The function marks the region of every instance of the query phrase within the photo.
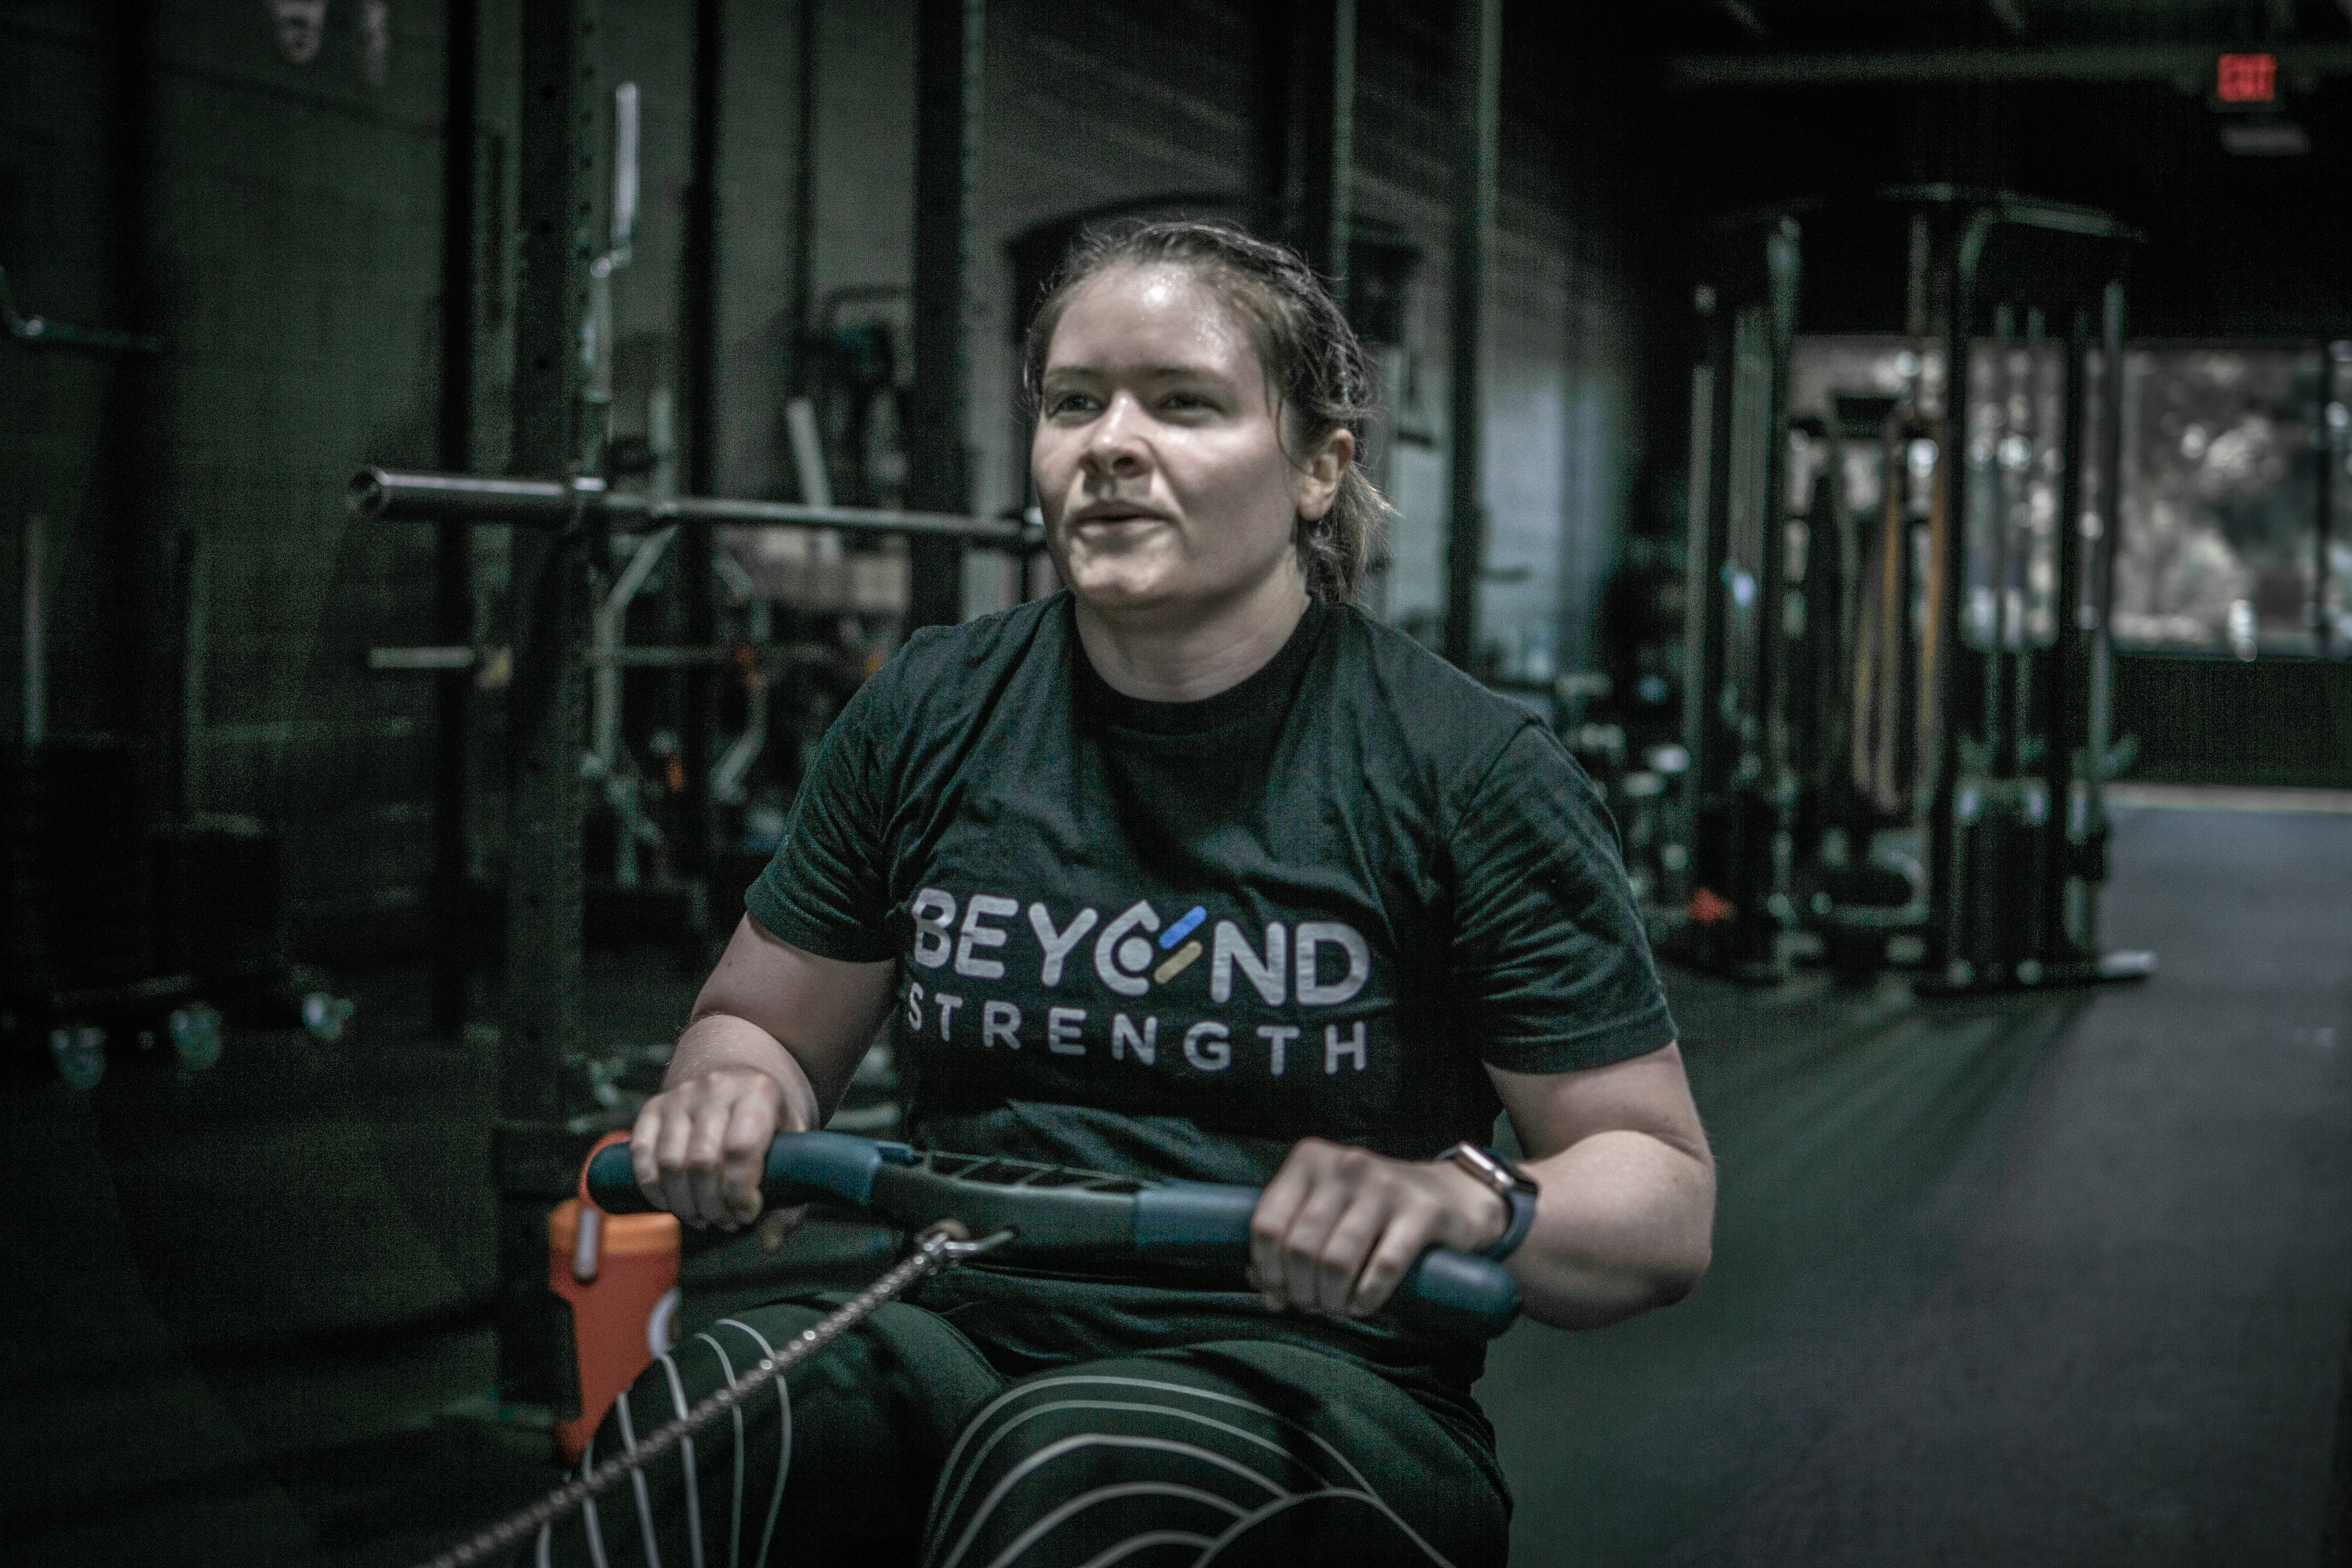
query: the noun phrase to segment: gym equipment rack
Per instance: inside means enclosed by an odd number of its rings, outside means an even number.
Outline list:
[[[2107,830],[2100,788],[2111,767],[2107,609],[2119,492],[2126,270],[2137,234],[2105,213],[1999,192],[1934,185],[1893,188],[1862,202],[1809,201],[1731,216],[1715,226],[1697,300],[1707,342],[1694,377],[1685,647],[1685,742],[1691,758],[1682,807],[1696,896],[1670,949],[1716,970],[1766,983],[1784,973],[1784,933],[1811,923],[1846,963],[1884,965],[1891,937],[1914,933],[1923,947],[1918,988],[1945,993],[2141,977],[2153,970],[2151,954],[2101,952],[2095,927]],[[1839,684],[1854,679],[1851,581],[1832,627],[1788,605],[1790,390],[1805,242],[1853,252],[1907,226],[1909,258],[1905,330],[1920,365],[1940,344],[1947,368],[1939,418],[1919,421],[1918,375],[1891,419],[1913,423],[1900,453],[1888,435],[1887,495],[1913,440],[1933,445],[1920,578],[1904,548],[1885,605],[1903,653],[1896,739],[1916,736],[1916,774],[1892,815],[1916,826],[1923,840],[1918,886],[1899,904],[1839,896],[1854,879],[1822,875],[1823,826],[1842,826],[1858,861],[1878,820],[1845,792],[1801,779],[1790,760],[1791,662],[1810,650]],[[2023,574],[1999,456],[1978,436],[1972,384],[1979,347],[1992,350],[1996,379],[2011,351],[2049,342],[2063,353],[2051,637],[2043,643],[2025,626]],[[2089,396],[2095,342],[2101,372],[2095,406]]]

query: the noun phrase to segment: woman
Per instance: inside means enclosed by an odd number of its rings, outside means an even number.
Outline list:
[[[1509,1505],[1471,1388],[1482,1357],[1373,1318],[1407,1266],[1430,1244],[1507,1255],[1531,1317],[1560,1326],[1599,1325],[1680,1297],[1707,1266],[1713,1171],[1606,816],[1589,783],[1541,726],[1349,605],[1384,506],[1355,465],[1364,393],[1363,356],[1332,300],[1294,255],[1222,226],[1165,223],[1087,242],[1064,268],[1032,330],[1033,471],[1066,595],[913,640],[844,712],[814,761],[779,848],[633,1137],[640,1184],[688,1224],[738,1226],[759,1215],[758,1161],[775,1131],[822,1126],[887,1008],[919,1067],[916,1137],[934,1146],[1119,1172],[1265,1184],[1253,1224],[1253,1293],[1160,1278],[965,1269],[932,1281],[793,1376],[787,1413],[761,1405],[698,1445],[690,1508],[681,1466],[551,1539],[554,1552],[635,1563],[652,1527],[667,1561],[749,1562],[773,1539],[781,1560],[996,1563],[1501,1562]],[[743,1314],[666,1357],[606,1423],[599,1451],[664,1418],[814,1319],[797,1303]],[[1528,1155],[1519,1184],[1475,1154],[1502,1108]]]

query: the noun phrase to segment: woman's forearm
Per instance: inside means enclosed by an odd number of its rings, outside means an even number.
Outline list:
[[[827,1100],[796,1056],[773,1036],[746,1019],[720,1011],[698,1016],[680,1036],[664,1079],[665,1089],[675,1089],[691,1079],[721,1070],[755,1070],[775,1080],[782,1095],[777,1121],[781,1131],[805,1131],[824,1125]],[[831,1086],[836,1097],[841,1086]]]
[[[1620,1130],[1593,1133],[1551,1157],[1526,1164],[1542,1190],[1533,1227],[1508,1264],[1522,1288],[1527,1315],[1559,1328],[1596,1328],[1683,1298],[1706,1272],[1710,1260],[1715,1182],[1711,1162],[1648,1133]]]

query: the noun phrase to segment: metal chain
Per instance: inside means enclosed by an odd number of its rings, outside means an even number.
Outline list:
[[[846,1304],[761,1360],[730,1385],[717,1390],[638,1443],[633,1450],[613,1456],[522,1510],[427,1562],[419,1568],[466,1568],[514,1543],[672,1449],[685,1438],[831,1342],[927,1275],[988,1250],[1011,1237],[1009,1230],[972,1242],[961,1226],[951,1220],[940,1222],[924,1232],[912,1253]]]

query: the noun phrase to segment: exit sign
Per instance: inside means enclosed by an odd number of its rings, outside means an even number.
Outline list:
[[[2277,103],[2277,57],[2268,53],[2234,53],[2218,57],[2214,91],[2219,103],[2238,105],[2272,105]]]

